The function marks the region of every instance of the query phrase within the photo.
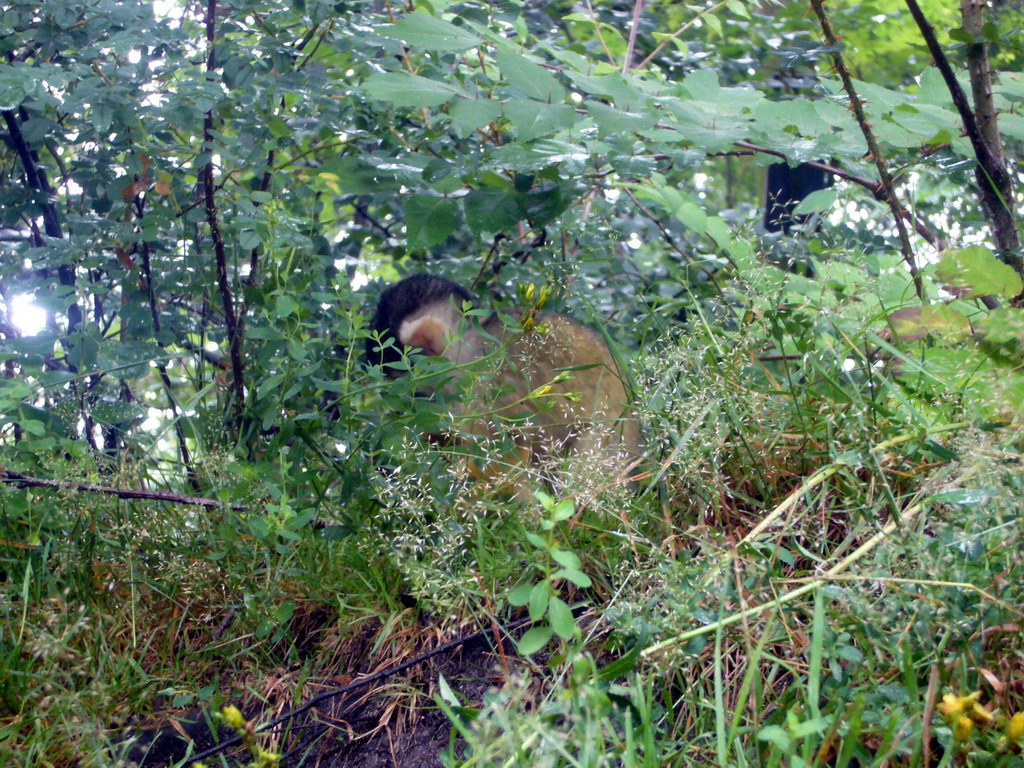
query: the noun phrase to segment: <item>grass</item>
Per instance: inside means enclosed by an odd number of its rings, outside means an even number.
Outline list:
[[[250,498],[246,511],[205,511],[157,502],[116,502],[100,495],[7,488],[0,496],[0,660],[0,747],[7,762],[28,765],[107,765],[126,758],[119,732],[126,723],[231,704],[267,720],[325,687],[410,658],[460,634],[532,614],[550,638],[525,658],[506,640],[487,691],[468,696],[440,680],[444,666],[387,682],[372,692],[381,704],[374,729],[414,729],[419,714],[440,707],[456,728],[442,759],[449,766],[812,766],[1011,765],[1018,760],[1008,718],[1024,709],[1024,516],[1024,477],[1018,427],[979,428],[965,393],[950,385],[935,399],[908,388],[899,373],[818,335],[800,358],[761,359],[770,324],[669,342],[634,363],[651,458],[635,488],[611,485],[601,467],[576,466],[580,487],[604,489],[566,494],[567,504],[519,505],[498,494],[465,494],[444,449],[424,450],[411,430],[387,421],[340,465],[293,443],[251,465],[214,455],[203,456],[225,498]],[[978,689],[985,709],[967,729],[951,701]],[[48,476],[78,476],[80,467],[54,462]],[[126,466],[106,484],[138,484]],[[265,747],[284,748],[279,736],[265,736]]]

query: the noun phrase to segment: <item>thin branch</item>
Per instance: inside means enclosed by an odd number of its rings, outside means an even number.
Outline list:
[[[173,392],[173,385],[167,371],[166,363],[161,360],[156,365],[160,379],[164,387],[170,409],[180,456],[191,486],[194,490],[199,491],[200,487],[180,419],[181,414]],[[141,249],[142,255],[142,272],[146,287],[153,325],[154,335],[160,347],[166,349],[166,345],[160,341],[161,324],[152,275],[149,244],[143,240]],[[141,218],[143,204],[140,198],[136,196],[137,215]]]
[[[630,71],[633,59],[640,20],[644,7],[644,0],[634,0],[634,6],[626,53],[622,65],[622,74],[627,75]]]
[[[272,149],[268,152],[265,170],[259,186],[259,191],[263,192],[267,192],[272,178],[271,173],[275,159],[275,150]],[[258,273],[259,261],[259,254],[258,247],[254,247],[251,251],[250,258],[250,270],[246,282],[249,287],[253,287],[256,283]],[[259,201],[254,201],[254,207],[258,208],[263,204]]]
[[[257,735],[264,733],[275,726],[290,721],[321,703],[332,698],[363,688],[370,684],[403,672],[436,656],[484,638],[492,630],[484,629],[455,639],[397,665],[387,668],[344,686],[328,690],[316,695],[301,705],[261,725],[257,730]],[[219,744],[191,757],[191,761],[199,761],[220,753],[241,743],[242,739],[239,735],[224,740]],[[507,634],[533,621],[528,617],[511,623],[505,630]]]
[[[638,209],[659,229],[664,240],[687,262],[705,274],[708,280],[716,289],[720,295],[724,295],[721,287],[715,279],[715,271],[695,260],[692,255],[685,251],[678,243],[659,218],[644,206],[630,189],[623,188],[627,195]],[[726,256],[731,262],[731,257]]]
[[[867,144],[870,155],[877,169],[884,194],[884,199],[892,211],[901,246],[902,256],[910,272],[918,298],[924,303],[926,299],[923,284],[904,222],[904,209],[896,195],[893,182],[884,156],[876,141],[865,114],[862,102],[856,90],[841,53],[841,46],[833,31],[823,6],[823,0],[811,0],[812,7],[819,20],[826,43],[834,49],[832,56],[834,65],[841,79],[855,117]]]
[[[1011,177],[996,149],[986,139],[971,108],[966,95],[937,39],[934,28],[927,20],[916,0],[905,0],[933,59],[945,82],[975,153],[978,163],[975,173],[983,206],[989,214],[995,237],[1003,259],[1019,273],[1024,275],[1024,261],[1015,251],[1021,246],[1012,209],[1013,194]],[[983,110],[983,120],[995,123],[994,107],[989,104],[989,111]]]
[[[603,36],[601,27],[602,23],[597,16],[592,4],[591,0],[586,0],[586,5],[595,27],[595,32],[602,48],[609,61],[613,66],[616,64],[614,55],[609,48]]]
[[[234,394],[234,409],[236,427],[240,427],[245,400],[244,373],[241,348],[243,329],[242,319],[236,317],[233,299],[228,275],[226,251],[218,220],[214,191],[213,134],[214,122],[213,107],[204,116],[204,128],[203,149],[210,155],[202,171],[206,216],[214,248],[218,287],[224,309],[226,329],[232,366],[232,386]],[[208,0],[205,21],[208,51],[207,62],[207,76],[211,77],[216,68],[216,0]]]
[[[180,504],[199,506],[207,508],[228,508],[236,510],[245,510],[245,505],[229,504],[215,499],[190,496],[164,491],[149,491],[129,489],[120,489],[88,483],[39,478],[28,476],[12,470],[0,469],[0,483],[9,483],[21,488],[34,487],[91,492],[117,496],[119,498],[164,501]]]
[[[805,165],[822,171],[835,177],[861,186],[870,191],[875,198],[881,202],[886,202],[885,188],[880,182],[858,176],[831,165],[817,161],[804,161]],[[925,221],[907,209],[901,206],[901,210],[905,219],[913,224],[917,232],[931,245],[940,252],[945,249],[945,244],[941,237],[932,230]],[[745,141],[739,141],[734,144],[749,151],[771,155],[786,160],[786,156],[783,152],[770,149]]]
[[[722,0],[708,8],[702,10],[691,19],[685,23],[675,32],[663,38],[655,48],[635,69],[642,69],[654,59],[667,45],[701,20],[703,16],[712,13],[730,1],[728,0]]]

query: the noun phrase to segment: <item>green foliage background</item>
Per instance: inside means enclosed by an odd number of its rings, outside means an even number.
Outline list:
[[[1020,425],[1024,390],[1020,275],[997,259],[973,186],[974,154],[945,86],[901,3],[878,0],[829,8],[873,132],[918,226],[913,245],[924,288],[917,294],[886,207],[867,188],[878,176],[812,14],[800,3],[647,3],[633,28],[633,4],[512,3],[246,2],[152,6],[144,2],[47,0],[0,7],[0,256],[0,466],[2,731],[32,765],[100,761],[124,748],[103,726],[161,709],[216,705],[294,662],[315,677],[338,654],[355,668],[382,660],[383,639],[419,649],[424,615],[449,634],[524,605],[540,627],[531,637],[557,646],[541,684],[518,676],[468,714],[450,689],[440,702],[465,740],[446,759],[561,765],[559,755],[592,749],[591,766],[641,754],[650,766],[685,759],[795,765],[821,753],[877,765],[894,755],[912,765],[936,738],[956,760],[1010,759],[993,724],[972,755],[955,751],[949,726],[928,720],[943,689],[966,692],[995,678],[988,697],[1004,715],[1022,709],[1020,636],[988,642],[987,630],[1021,621]],[[517,307],[528,284],[553,286],[552,306],[604,330],[630,364],[651,452],[639,489],[610,488],[582,466],[561,501],[521,510],[500,497],[468,494],[450,453],[422,442],[452,426],[446,403],[414,396],[437,367],[392,382],[362,360],[368,315],[382,282],[429,270],[472,285],[488,306]],[[985,31],[1002,134],[1018,185],[1024,126],[1019,3],[996,3]],[[779,161],[828,165],[837,181],[800,207],[821,224],[771,235],[761,225],[764,166]],[[966,45],[955,8],[937,0],[921,4],[956,67]],[[206,507],[68,490],[79,483],[206,498]],[[727,618],[825,572],[836,578],[737,625]],[[28,298],[47,313],[44,327],[25,332],[14,307]],[[882,531],[853,574],[829,570]],[[594,608],[593,626],[565,611],[574,600]],[[255,637],[248,651],[225,650],[231,638]],[[631,647],[628,665],[604,666]]]

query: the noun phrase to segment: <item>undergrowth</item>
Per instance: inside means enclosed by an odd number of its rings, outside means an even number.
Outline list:
[[[0,652],[7,673],[0,684],[4,754],[22,764],[105,765],[129,760],[123,727],[235,704],[258,724],[330,686],[408,659],[462,633],[500,626],[528,614],[536,624],[496,645],[489,692],[468,699],[438,671],[420,667],[408,685],[387,681],[372,694],[386,704],[362,736],[383,728],[410,728],[425,709],[441,708],[455,727],[443,760],[448,766],[880,765],[1009,765],[1018,759],[1024,682],[1021,436],[1015,424],[984,422],[969,393],[948,385],[941,398],[924,396],[917,383],[903,382],[912,360],[864,347],[865,332],[879,324],[861,298],[818,306],[791,301],[802,279],[734,314],[732,321],[665,338],[635,360],[637,407],[647,431],[649,458],[628,484],[579,462],[558,476],[583,478],[571,491],[524,505],[466,482],[452,448],[423,443],[411,411],[354,441],[306,449],[307,441],[278,442],[278,453],[248,466],[210,454],[225,499],[249,498],[240,509],[132,501],[66,491],[27,489],[0,494],[2,569]],[[278,754],[293,734],[254,730],[262,754]],[[102,482],[129,486],[131,466]],[[374,457],[357,464],[353,452],[372,446]],[[420,424],[445,418],[430,404]]]

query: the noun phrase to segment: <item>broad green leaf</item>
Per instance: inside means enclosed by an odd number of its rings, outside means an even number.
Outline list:
[[[548,224],[565,210],[571,202],[570,194],[558,184],[550,183],[529,191],[523,198],[523,209],[525,216],[535,228]]]
[[[449,107],[449,116],[453,129],[460,138],[466,138],[479,128],[489,124],[500,117],[502,112],[502,105],[498,100],[478,99],[465,99],[459,98]]]
[[[291,296],[284,294],[280,294],[275,297],[275,315],[278,319],[287,317],[298,310],[299,306]]]
[[[573,499],[569,498],[570,499],[564,499],[555,506],[552,516],[554,520],[559,521],[565,520],[573,516],[575,512]]]
[[[459,211],[457,202],[453,199],[423,195],[414,195],[405,204],[406,235],[409,248],[426,248],[442,243],[454,230],[459,222]]]
[[[525,655],[532,655],[544,647],[550,640],[553,635],[553,630],[549,625],[545,624],[544,625],[536,626],[526,632],[519,641],[517,647],[520,654]]]
[[[1012,267],[998,260],[990,250],[982,246],[971,246],[964,248],[945,251],[941,256],[936,269],[938,277],[952,293],[961,298],[971,298],[986,295],[997,295],[1008,299],[1017,296],[1024,288],[1021,278]]]
[[[484,187],[472,191],[464,198],[463,203],[467,224],[474,233],[498,233],[511,229],[522,217],[519,195],[510,190],[491,187]]]
[[[828,188],[813,192],[805,197],[797,206],[793,211],[795,215],[803,215],[818,212],[825,212],[834,204],[839,194],[835,188]]]
[[[889,314],[888,319],[895,335],[905,342],[918,341],[930,333],[950,341],[959,341],[967,337],[971,332],[970,323],[964,315],[948,305],[930,305],[900,309]]]
[[[482,42],[480,38],[467,29],[436,17],[420,12],[406,13],[393,25],[381,27],[375,31],[382,36],[401,41],[412,47],[435,51],[463,51],[476,46]]]
[[[521,55],[510,50],[503,48],[497,51],[495,57],[502,75],[508,83],[530,98],[545,102],[561,101],[565,95],[565,91],[554,76],[544,68]]]
[[[573,107],[566,104],[548,104],[530,100],[514,100],[505,105],[503,111],[505,116],[516,130],[518,141],[529,141],[552,134],[560,130],[571,128],[576,121],[576,113]]]
[[[576,72],[569,75],[573,83],[587,94],[611,99],[616,109],[630,113],[637,112],[648,107],[650,100],[632,85],[621,74],[593,75]]]
[[[393,73],[374,73],[363,82],[363,89],[370,98],[388,102],[401,107],[435,107],[447,102],[459,95],[459,90],[454,86],[447,83],[407,73],[397,72]]]
[[[554,595],[551,599],[548,606],[548,618],[552,628],[557,635],[561,638],[567,640],[575,636],[577,632],[577,629],[572,612],[568,605],[558,597]]]
[[[337,194],[369,194],[396,189],[400,186],[391,175],[381,171],[377,166],[359,157],[335,157],[327,160],[321,167],[318,177]]]
[[[592,586],[592,580],[587,575],[580,571],[571,569],[559,569],[551,575],[552,580],[565,579],[582,588],[588,588]]]
[[[708,219],[707,214],[702,208],[695,203],[688,201],[683,201],[673,212],[676,218],[685,225],[699,234],[703,235],[706,232]]]
[[[580,560],[576,554],[565,550],[555,549],[551,551],[552,558],[564,568],[574,570],[579,570],[581,566]]]
[[[534,585],[530,583],[524,583],[512,590],[509,594],[507,599],[510,604],[517,607],[523,606],[528,604]]]
[[[590,102],[587,106],[587,111],[590,116],[599,127],[604,135],[612,135],[648,129],[654,127],[655,121],[653,117],[643,114],[621,110],[598,102]]]

